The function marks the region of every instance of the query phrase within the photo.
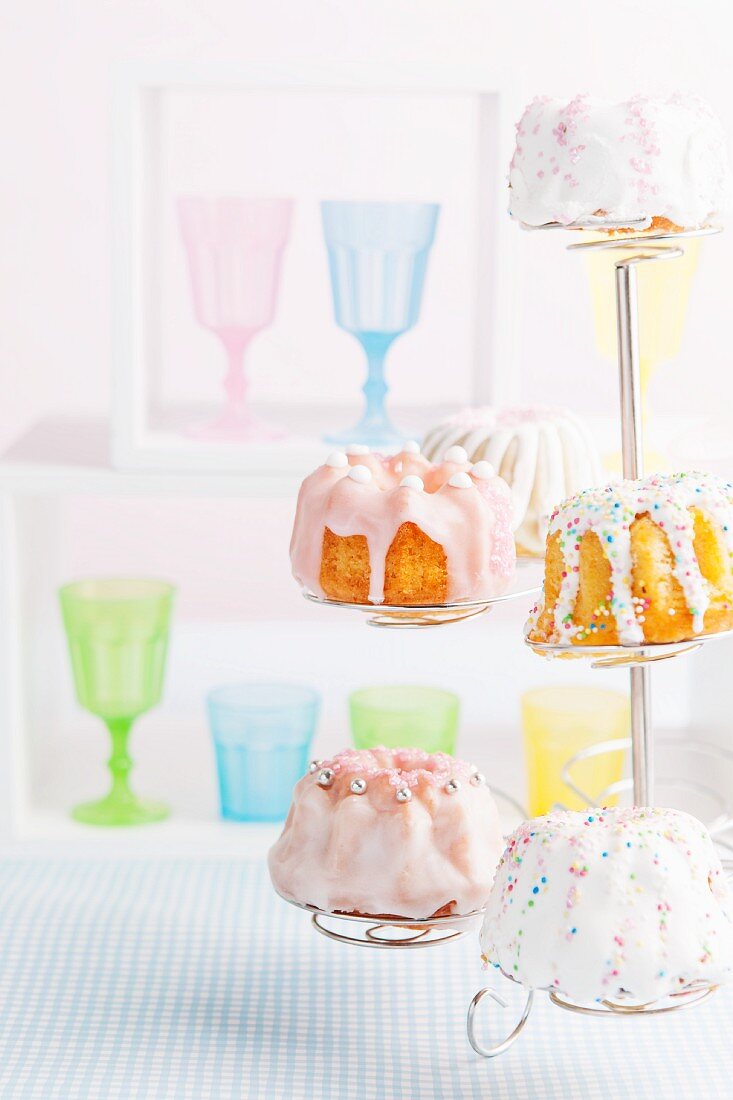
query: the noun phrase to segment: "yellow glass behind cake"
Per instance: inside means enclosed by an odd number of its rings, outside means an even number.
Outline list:
[[[559,804],[569,809],[582,809],[586,804],[561,780],[562,769],[575,754],[592,745],[629,737],[629,706],[627,697],[615,691],[578,686],[549,686],[525,692],[521,700],[528,787],[528,807],[530,817],[543,815]],[[601,792],[621,779],[625,750],[601,754],[573,767],[571,777],[576,786],[595,800]],[[604,800],[605,805],[616,805],[616,796]]]
[[[675,358],[680,350],[693,278],[697,269],[700,241],[695,238],[682,241],[684,252],[680,257],[639,266],[637,270],[640,325],[639,332],[640,383],[643,415],[647,417],[649,384],[653,375],[662,364]],[[635,249],[590,252],[586,255],[590,284],[593,316],[597,348],[605,359],[615,363],[617,352],[617,325],[614,283],[615,263],[639,250]],[[645,458],[648,468],[663,469],[668,466],[664,456],[647,448]],[[619,454],[608,457],[604,462],[608,468],[621,470]],[[596,234],[596,239],[604,239],[606,234]]]

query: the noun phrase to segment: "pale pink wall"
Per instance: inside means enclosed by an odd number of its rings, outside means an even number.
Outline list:
[[[733,101],[724,0],[620,1],[611,6],[586,0],[566,0],[562,5],[497,3],[492,0],[268,0],[137,0],[100,4],[97,0],[31,1],[5,7],[0,45],[0,93],[4,107],[3,171],[0,175],[0,446],[36,418],[60,411],[106,412],[109,403],[110,337],[110,91],[113,67],[126,60],[150,56],[224,58],[253,62],[344,61],[363,69],[384,63],[438,76],[443,66],[479,78],[489,73],[517,88],[517,104],[539,90],[621,95],[633,89],[676,86],[698,89],[717,106],[733,139]],[[542,289],[543,297],[521,303],[521,337],[514,369],[522,370],[526,397],[545,390],[550,379],[559,398],[587,407],[613,392],[607,374],[596,396],[587,384],[588,364],[600,364],[591,346],[587,304],[579,271],[568,256],[559,260],[561,274],[551,280],[552,261],[537,248],[526,290]],[[657,397],[661,408],[701,408],[713,391],[718,408],[733,405],[733,382],[728,360],[727,322],[733,233],[709,247],[710,258],[702,269],[683,352],[658,383]],[[569,296],[576,320],[568,323]]]

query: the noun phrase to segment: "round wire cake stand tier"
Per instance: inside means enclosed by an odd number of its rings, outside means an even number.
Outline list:
[[[653,246],[693,238],[715,235],[722,232],[722,227],[713,225],[698,229],[686,229],[675,232],[643,229],[643,221],[631,222],[617,222],[590,219],[586,221],[577,221],[567,224],[556,222],[550,222],[540,226],[533,226],[522,223],[522,229],[531,232],[550,230],[560,230],[593,233],[613,233],[614,235],[597,239],[577,241],[566,246],[568,251],[584,249],[609,250],[621,250],[627,247],[636,249],[646,244]]]
[[[483,908],[469,913],[419,919],[351,914],[325,911],[314,906],[284,898],[290,904],[311,914],[312,926],[323,936],[343,944],[380,949],[414,949],[431,947],[457,940],[478,927],[483,916]]]
[[[549,643],[534,642],[525,634],[525,644],[537,654],[550,659],[582,659],[591,660],[594,669],[642,666],[697,651],[706,643],[733,636],[733,629],[714,633],[698,635],[691,639],[672,643],[646,643],[638,645],[575,645],[569,642]]]
[[[469,1043],[476,1053],[485,1058],[494,1058],[508,1050],[523,1031],[533,1006],[536,993],[546,992],[551,1003],[560,1008],[578,1014],[600,1018],[619,1019],[636,1019],[664,1014],[701,1004],[715,992],[718,986],[704,982],[695,982],[685,989],[655,1001],[639,1003],[630,998],[626,1000],[603,999],[592,1004],[578,1004],[555,990],[527,990],[525,999],[518,1022],[505,1038],[491,1045],[484,1045],[476,1034],[477,1012],[480,1004],[487,998],[504,1009],[509,1005],[493,987],[485,987],[478,991],[470,1003],[467,1015],[467,1032]],[[502,971],[503,975],[518,986],[516,981]]]
[[[361,604],[322,598],[307,590],[303,590],[304,599],[322,606],[337,608],[358,612],[366,616],[368,626],[387,628],[417,629],[451,624],[471,619],[489,612],[494,606],[518,599],[531,597],[540,590],[542,563],[539,559],[522,558],[517,561],[517,571],[508,591],[498,596],[486,599],[459,601],[448,604],[409,606],[378,604]]]

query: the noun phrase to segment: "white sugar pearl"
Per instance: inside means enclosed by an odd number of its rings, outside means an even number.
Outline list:
[[[462,489],[470,488],[474,485],[471,478],[466,472],[457,472],[450,478],[448,483],[450,486]]]
[[[413,475],[407,475],[400,481],[400,487],[405,487],[419,491],[424,490],[424,482],[419,476]]]
[[[362,444],[351,444],[346,447],[346,454],[352,456],[360,456],[369,454],[370,450],[369,446]]]
[[[481,480],[486,480],[495,477],[495,470],[491,463],[485,460],[482,460],[473,465],[471,472],[473,476]]]
[[[335,451],[329,455],[326,461],[326,466],[333,468],[343,468],[348,466],[348,458],[346,454],[347,453]]]
[[[355,465],[349,470],[348,477],[360,484],[364,484],[369,483],[372,479],[372,472],[367,466],[361,465]]]
[[[402,453],[419,454],[421,449],[420,445],[417,441],[413,440],[408,440],[403,444],[402,449]]]
[[[444,461],[459,463],[464,463],[468,461],[468,455],[466,450],[461,446],[455,445],[448,448],[443,457]]]

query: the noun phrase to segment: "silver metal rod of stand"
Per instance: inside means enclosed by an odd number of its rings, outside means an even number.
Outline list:
[[[634,257],[617,262],[615,271],[616,287],[618,354],[620,381],[623,473],[625,478],[637,479],[643,475],[643,440],[639,358],[637,278]],[[648,667],[641,665],[630,669],[633,799],[635,805],[650,805],[653,801],[653,761],[651,731],[651,695],[650,672]]]

